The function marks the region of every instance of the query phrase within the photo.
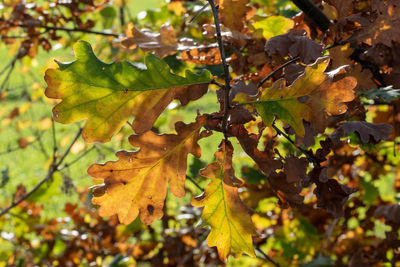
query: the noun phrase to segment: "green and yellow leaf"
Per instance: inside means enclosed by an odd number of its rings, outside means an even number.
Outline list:
[[[124,125],[131,115],[136,116],[132,126],[136,133],[141,133],[150,130],[158,117],[173,99],[186,94],[181,91],[190,92],[190,85],[204,85],[200,90],[205,94],[207,85],[210,80],[210,73],[205,71],[198,75],[186,70],[186,78],[172,73],[167,63],[151,54],[147,55],[144,60],[147,68],[138,67],[129,62],[116,62],[109,64],[102,62],[95,56],[89,43],[79,40],[74,46],[74,50],[77,60],[71,63],[58,63],[59,69],[47,69],[45,79],[48,85],[45,93],[48,98],[62,99],[62,101],[53,108],[54,119],[58,122],[66,124],[85,119],[87,122],[82,134],[86,142],[107,142]]]
[[[236,254],[247,253],[248,255],[255,256],[252,240],[252,234],[256,233],[248,209],[239,197],[238,188],[235,184],[240,184],[243,182],[235,177],[232,162],[233,148],[230,142],[223,140],[219,147],[218,151],[214,154],[218,161],[210,164],[204,169],[200,171],[200,175],[213,179],[206,188],[204,194],[197,197],[192,200],[192,205],[198,207],[204,207],[202,215],[202,220],[212,228],[207,240],[209,247],[216,246],[221,260],[224,262],[229,254]]]
[[[347,109],[345,102],[352,101],[355,97],[353,89],[357,83],[356,79],[352,77],[339,77],[342,72],[340,68],[327,73],[323,73],[329,64],[329,58],[323,57],[318,59],[315,63],[306,67],[304,73],[297,78],[291,86],[286,86],[286,80],[280,79],[273,84],[270,88],[263,90],[259,96],[255,99],[244,94],[238,94],[235,100],[242,104],[250,104],[255,106],[264,123],[268,126],[272,125],[275,115],[292,127],[298,136],[303,137],[305,133],[303,123],[303,119],[307,120],[317,125],[326,121],[326,115],[337,115],[345,113]]]
[[[175,126],[177,134],[166,134],[158,135],[151,131],[147,131],[143,134],[130,136],[129,140],[133,147],[140,147],[140,150],[132,152],[122,151],[117,152],[118,161],[113,161],[102,164],[93,164],[88,170],[88,174],[99,179],[104,179],[104,184],[95,187],[94,192],[93,204],[100,205],[99,212],[101,216],[109,216],[117,214],[121,223],[128,224],[134,220],[140,214],[141,221],[146,224],[151,224],[154,220],[163,216],[163,208],[167,190],[167,184],[169,180],[171,192],[178,197],[183,197],[185,193],[184,185],[186,176],[187,158],[189,152],[197,157],[201,157],[201,150],[197,142],[201,138],[205,137],[209,133],[200,130],[205,123],[205,116],[200,116],[194,123],[188,124],[177,122]]]

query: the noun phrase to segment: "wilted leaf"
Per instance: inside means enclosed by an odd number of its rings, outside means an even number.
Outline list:
[[[380,217],[384,217],[386,221],[390,222],[391,223],[400,224],[400,205],[396,204],[392,205],[386,205],[377,207],[377,208],[374,213],[374,217],[378,218]]]
[[[330,213],[337,217],[343,217],[343,206],[348,199],[351,194],[357,191],[357,189],[347,187],[347,186],[340,184],[337,180],[333,179],[328,179],[326,183],[318,182],[316,187],[314,193],[317,197],[317,203],[318,207],[326,209]]]
[[[335,74],[340,73],[340,69],[334,70],[329,73],[323,73],[329,63],[329,59],[325,57],[319,59],[313,64],[306,67],[305,72],[294,81],[292,85],[286,86],[285,80],[281,79],[277,81],[269,88],[264,89],[257,99],[239,93],[236,99],[239,103],[254,105],[266,126],[271,126],[275,115],[290,125],[299,136],[303,138],[305,131],[303,124],[303,119],[307,120],[315,124],[323,124],[326,120],[326,115],[338,115],[346,112],[347,108],[344,102],[348,102],[354,99],[354,94],[353,89],[356,84],[356,80],[351,77],[346,77],[338,80],[334,80]]]
[[[231,30],[240,32],[243,28],[243,25],[247,11],[249,11],[249,7],[246,7],[250,0],[221,0],[219,6],[220,15],[222,23]]]
[[[260,169],[264,174],[268,176],[272,172],[282,167],[282,162],[278,159],[274,159],[271,154],[266,151],[261,151],[257,148],[258,146],[260,136],[253,134],[249,134],[246,129],[241,125],[238,130],[235,132],[235,136],[238,140],[244,151],[256,162]]]
[[[131,115],[135,116],[132,128],[138,133],[142,133],[150,129],[158,117],[171,101],[184,91],[190,92],[190,85],[206,84],[211,80],[208,70],[198,75],[186,70],[186,78],[173,74],[167,64],[153,55],[148,54],[145,59],[147,69],[141,69],[128,62],[118,62],[110,64],[103,63],[95,56],[89,43],[80,41],[73,45],[77,60],[71,63],[59,63],[59,69],[47,69],[45,77],[48,86],[46,90],[46,96],[63,100],[53,108],[53,112],[55,120],[62,123],[70,123],[84,119],[88,119],[82,135],[86,142],[107,142],[126,122]],[[189,99],[196,99],[189,94]]]
[[[205,116],[197,117],[196,123],[186,124],[177,121],[175,127],[178,134],[168,134],[158,135],[150,131],[143,134],[130,136],[129,140],[133,147],[140,147],[139,151],[132,152],[122,151],[117,152],[118,161],[112,161],[105,164],[94,164],[88,170],[88,174],[96,178],[104,179],[104,184],[95,188],[94,193],[93,204],[101,205],[99,211],[101,216],[109,216],[117,214],[121,223],[128,224],[134,220],[139,214],[142,222],[148,224],[163,216],[163,207],[167,189],[167,181],[169,181],[172,193],[178,197],[183,197],[185,193],[184,185],[186,176],[187,158],[189,152],[198,158],[202,154],[197,142],[201,138],[207,136],[206,132],[199,132],[205,121]]]
[[[178,41],[176,37],[176,33],[170,24],[166,24],[162,25],[160,29],[160,33],[153,32],[147,29],[138,30],[133,23],[129,23],[126,31],[126,35],[128,38],[122,41],[122,45],[128,48],[133,49],[138,47],[145,51],[155,51],[155,55],[159,57],[164,57],[174,53],[178,50]]]
[[[214,154],[218,161],[210,164],[206,168],[201,170],[200,174],[212,180],[206,188],[204,193],[192,200],[192,206],[203,207],[202,220],[207,224],[211,226],[211,231],[207,239],[208,246],[217,246],[219,256],[224,262],[229,254],[235,254],[246,253],[255,257],[251,234],[255,234],[255,232],[248,209],[241,200],[238,193],[238,189],[235,185],[243,182],[235,177],[232,162],[233,147],[229,141],[223,140],[219,147],[218,151]]]
[[[269,183],[272,188],[279,199],[279,204],[284,208],[288,208],[290,204],[290,206],[294,207],[299,206],[303,203],[304,197],[300,195],[302,190],[302,186],[301,186],[295,182],[290,182],[284,172],[275,173],[277,172],[273,172],[268,178]]]
[[[316,60],[321,57],[322,51],[322,45],[308,38],[305,31],[301,29],[296,29],[298,30],[293,30],[286,34],[276,36],[268,40],[265,45],[265,53],[268,55],[278,55],[282,57],[285,57],[289,55],[293,58],[300,57],[301,61],[308,64]]]
[[[286,175],[286,180],[290,183],[294,183],[298,186],[302,185],[300,184],[301,180],[305,178],[308,164],[308,162],[306,158],[299,158],[292,155],[285,159],[284,168]]]
[[[393,42],[400,42],[400,8],[398,4],[392,3],[385,3],[385,1],[379,1],[379,4],[377,5],[379,14],[375,21],[371,22],[368,26],[364,27],[351,38],[359,42],[364,42],[370,45],[374,45],[379,42],[389,47],[393,46]]]
[[[355,132],[359,135],[362,142],[367,143],[371,142],[376,143],[382,140],[388,139],[389,136],[393,127],[389,124],[381,123],[383,124],[370,123],[362,121],[350,121],[344,123],[335,130],[330,136],[330,138],[334,144],[339,143],[341,138],[347,135]]]

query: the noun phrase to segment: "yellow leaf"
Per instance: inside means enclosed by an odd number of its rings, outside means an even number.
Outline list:
[[[217,246],[219,257],[224,262],[229,254],[236,254],[247,253],[248,255],[255,256],[252,240],[252,236],[255,232],[248,209],[239,197],[237,186],[234,184],[240,184],[243,182],[234,176],[234,170],[232,166],[232,160],[233,148],[230,142],[223,140],[219,147],[218,151],[214,154],[218,161],[210,164],[200,172],[202,176],[213,179],[206,188],[204,194],[197,197],[192,200],[192,205],[198,207],[205,206],[202,215],[202,220],[207,224],[211,226],[211,231],[206,241],[210,247]]]

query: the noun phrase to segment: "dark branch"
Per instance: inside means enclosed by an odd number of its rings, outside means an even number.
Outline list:
[[[215,5],[214,1],[212,0],[207,0],[210,5],[213,13],[214,21],[216,28],[216,40],[217,40],[220,52],[223,65],[225,85],[223,86],[224,92],[224,113],[222,123],[222,127],[225,138],[226,140],[227,138],[227,123],[229,112],[230,106],[229,99],[229,95],[231,87],[230,84],[231,78],[229,72],[229,67],[226,58],[224,49],[223,44],[219,19],[218,9]]]
[[[265,260],[273,264],[274,266],[279,267],[280,267],[279,263],[276,262],[270,257],[265,253],[258,247],[256,245],[256,251],[257,251],[263,256]]]
[[[91,34],[101,35],[106,36],[119,37],[122,35],[120,34],[112,33],[97,31],[84,29],[74,28],[55,27],[53,26],[36,26],[36,28],[43,28],[47,30],[63,31],[68,32],[77,32]],[[25,25],[21,24],[22,25],[16,25],[22,28],[32,28],[32,26]]]
[[[330,20],[325,15],[312,1],[308,0],[292,0],[293,3],[315,22],[322,31],[324,31],[328,30],[331,24]]]
[[[199,189],[202,191],[204,191],[204,189],[191,177],[187,175],[186,174],[186,178],[191,182]]]

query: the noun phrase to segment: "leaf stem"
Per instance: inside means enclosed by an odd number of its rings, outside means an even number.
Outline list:
[[[229,99],[229,95],[231,87],[230,84],[231,78],[229,72],[229,66],[226,60],[225,52],[224,50],[219,19],[219,14],[218,9],[215,4],[213,0],[208,0],[208,2],[212,10],[214,21],[216,28],[216,39],[218,43],[219,51],[220,49],[221,59],[223,64],[224,74],[225,85],[223,86],[224,94],[224,113],[222,121],[222,127],[225,139],[229,138],[228,137],[227,132],[227,124],[229,113],[230,106]]]

